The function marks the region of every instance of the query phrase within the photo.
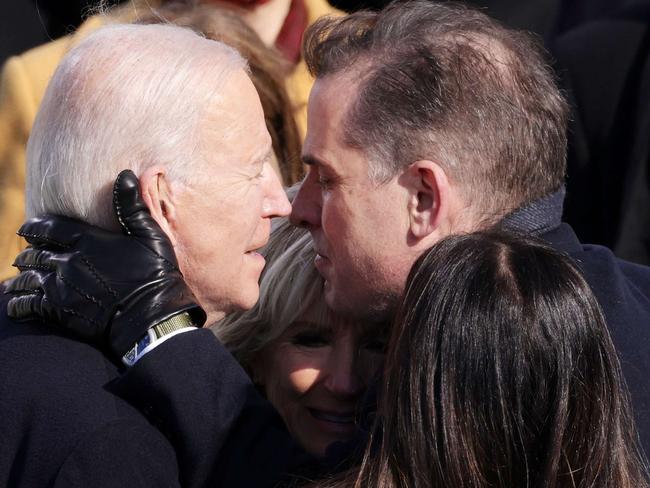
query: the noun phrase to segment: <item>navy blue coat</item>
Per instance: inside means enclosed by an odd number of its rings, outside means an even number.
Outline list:
[[[272,407],[259,397],[247,376],[221,344],[206,329],[176,336],[145,356],[116,383],[119,394],[153,417],[163,431],[179,433],[171,440],[177,450],[181,472],[189,472],[190,486],[271,487],[287,473],[298,473],[306,466],[309,473],[317,474],[319,467],[293,444]],[[650,268],[619,260],[607,249],[600,246],[582,245],[568,224],[554,224],[551,230],[538,235],[557,249],[570,255],[582,269],[602,308],[621,361],[624,375],[631,393],[633,407],[641,439],[646,452],[650,451]],[[331,459],[341,458],[338,451]]]
[[[558,228],[540,236],[555,248],[566,253],[576,261],[595,295],[603,311],[614,344],[617,350],[625,379],[631,395],[633,409],[642,445],[646,453],[650,456],[650,268],[618,259],[609,249],[601,246],[581,244],[568,224],[561,224]]]
[[[71,487],[179,487],[179,472],[174,449],[160,431],[151,425],[139,411],[106,389],[110,382],[119,376],[118,368],[93,347],[52,332],[54,328],[34,322],[18,324],[7,318],[6,311],[7,298],[0,287],[0,486],[16,488]]]

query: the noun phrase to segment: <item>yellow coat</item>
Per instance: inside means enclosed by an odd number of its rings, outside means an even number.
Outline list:
[[[98,15],[88,19],[72,34],[8,59],[4,66],[0,75],[0,281],[13,276],[17,271],[11,266],[17,253],[25,247],[25,242],[15,234],[24,220],[25,150],[31,128],[48,83],[58,63],[69,49],[76,44],[90,32],[103,25],[105,21]],[[306,126],[306,104],[313,81],[307,70],[305,63],[301,61],[296,67],[288,83],[289,93],[297,109],[296,118],[301,133],[304,138]],[[306,0],[309,24],[313,23],[319,17],[330,14],[339,15],[341,13],[329,5],[326,0]]]

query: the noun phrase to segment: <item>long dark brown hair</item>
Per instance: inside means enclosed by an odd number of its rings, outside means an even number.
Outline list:
[[[618,360],[601,312],[591,290],[570,259],[533,240],[495,233],[478,233],[444,239],[418,260],[409,276],[405,296],[397,315],[386,361],[384,387],[377,418],[361,467],[326,485],[365,487],[443,487],[636,488],[647,487],[646,469],[639,451],[627,393]]]

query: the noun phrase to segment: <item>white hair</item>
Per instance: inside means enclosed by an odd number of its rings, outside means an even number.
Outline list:
[[[240,69],[248,70],[246,61],[233,49],[220,42],[206,39],[187,29],[169,25],[111,25],[99,29],[70,51],[61,62],[48,86],[35,121],[27,149],[26,208],[28,218],[45,213],[62,214],[108,228],[116,226],[110,203],[112,183],[121,169],[132,169],[137,175],[154,164],[164,166],[171,181],[186,183],[200,179],[202,158],[198,128],[204,109],[218,100],[230,75]]]

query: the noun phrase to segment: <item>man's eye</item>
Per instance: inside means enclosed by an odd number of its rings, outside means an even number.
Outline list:
[[[299,333],[294,336],[291,340],[292,344],[299,346],[311,348],[325,347],[329,345],[330,341],[325,335],[314,333]]]

